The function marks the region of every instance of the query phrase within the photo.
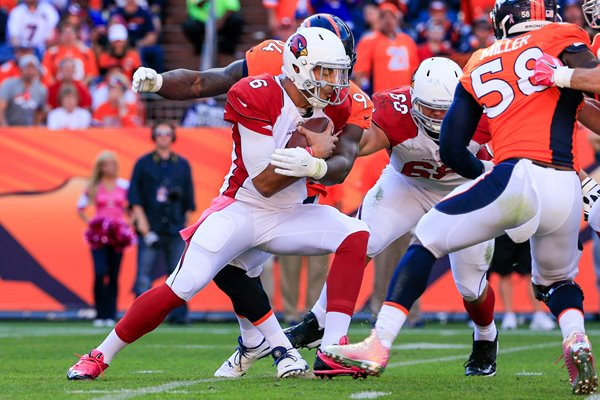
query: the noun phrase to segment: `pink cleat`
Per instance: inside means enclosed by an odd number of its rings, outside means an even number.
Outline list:
[[[361,342],[353,344],[341,345],[343,344],[327,346],[324,353],[335,361],[340,362],[344,365],[357,367],[363,370],[369,375],[378,376],[383,372],[388,362],[390,350],[383,346],[377,335],[375,330],[373,329],[370,336]]]
[[[346,366],[335,361],[320,350],[317,350],[313,369],[314,375],[323,379],[327,377],[332,380],[333,377],[346,375],[351,376],[355,379],[361,377],[366,379],[367,373],[363,370],[355,366]],[[345,336],[340,339],[339,345],[348,345],[348,338]]]
[[[103,375],[103,371],[107,369],[109,365],[104,363],[104,354],[97,350],[93,350],[89,353],[81,356],[80,360],[67,371],[67,376],[69,380],[91,380],[96,379],[99,375]]]
[[[585,395],[593,393],[597,389],[598,383],[598,378],[595,369],[593,356],[591,350],[591,345],[586,335],[577,331],[570,334],[563,342],[563,355],[568,372],[573,393],[579,395]]]

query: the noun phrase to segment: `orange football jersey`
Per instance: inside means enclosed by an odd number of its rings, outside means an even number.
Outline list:
[[[266,40],[248,50],[245,56],[248,74],[248,76],[252,76],[267,73],[271,75],[280,75],[283,62],[283,51],[285,43],[278,40]],[[357,86],[352,82],[350,82],[350,95],[352,107],[351,115],[347,123],[359,126],[364,130],[369,128],[371,124],[371,117],[373,110],[373,104],[370,98]]]
[[[576,119],[584,98],[579,91],[534,85],[531,80],[535,61],[545,53],[557,57],[570,45],[589,45],[589,37],[584,30],[572,24],[560,23],[552,23],[539,29],[506,39],[500,40],[488,48],[476,51],[469,61],[460,80],[463,86],[483,108],[488,118],[494,152],[494,159],[498,162],[511,158],[527,158],[572,168],[579,169],[576,153],[575,138],[577,127]]]
[[[600,59],[600,33],[599,33],[595,35],[595,36],[591,47],[594,54]]]

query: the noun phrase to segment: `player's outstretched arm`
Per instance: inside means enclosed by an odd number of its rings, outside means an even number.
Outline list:
[[[473,180],[485,171],[485,167],[481,160],[477,159],[468,149],[468,145],[475,132],[483,111],[482,107],[473,98],[464,88],[460,82],[456,89],[453,102],[442,123],[440,138],[440,156],[443,163],[462,176]]]
[[[139,93],[154,92],[167,99],[174,100],[181,100],[210,97],[224,94],[239,80],[245,76],[245,65],[244,60],[237,60],[223,68],[214,68],[204,71],[195,71],[184,69],[171,70],[161,74],[157,74],[153,69],[141,67],[134,73],[132,85],[132,90]]]
[[[592,99],[586,98],[583,107],[578,115],[578,121],[580,122],[587,128],[598,135],[600,135],[600,103]]]
[[[369,129],[365,130],[360,141],[358,157],[366,156],[387,148],[391,146],[389,139],[383,130],[373,123]]]
[[[545,54],[535,62],[533,79],[534,83],[549,86],[555,85],[562,88],[569,88],[578,90],[592,94],[600,94],[600,69],[598,60],[589,49],[586,48],[580,51],[564,51],[560,59],[547,54]]]

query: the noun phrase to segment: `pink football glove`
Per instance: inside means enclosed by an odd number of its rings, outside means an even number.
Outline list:
[[[554,75],[556,71],[559,67],[563,67],[562,62],[557,58],[547,54],[545,54],[536,61],[534,68],[533,81],[535,85],[553,86],[555,82]]]

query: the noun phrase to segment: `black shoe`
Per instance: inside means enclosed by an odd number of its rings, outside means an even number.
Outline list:
[[[319,325],[314,313],[308,312],[304,317],[302,322],[298,324],[285,329],[284,332],[294,348],[300,348],[304,347],[310,349],[314,348],[320,345],[324,333],[324,329],[320,329]]]
[[[498,349],[498,335],[496,335],[495,341],[473,341],[473,345],[472,352],[468,361],[464,364],[466,376],[494,376],[496,373],[496,361]]]

